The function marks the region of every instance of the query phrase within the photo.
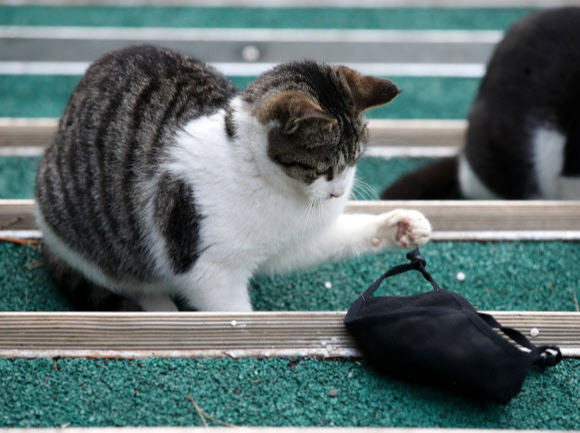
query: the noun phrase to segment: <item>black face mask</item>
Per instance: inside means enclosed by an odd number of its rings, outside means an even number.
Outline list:
[[[556,365],[561,359],[561,351],[555,346],[534,346],[519,332],[511,328],[502,327],[491,315],[478,313],[466,299],[456,293],[440,288],[425,269],[426,262],[417,249],[406,255],[411,263],[395,266],[383,275],[364,292],[351,306],[344,320],[345,325],[372,366],[381,372],[416,382],[425,382],[463,391],[476,397],[506,404],[520,391],[524,380],[532,365],[543,367]],[[410,270],[417,270],[433,285],[433,291],[413,296],[372,297],[385,278]]]

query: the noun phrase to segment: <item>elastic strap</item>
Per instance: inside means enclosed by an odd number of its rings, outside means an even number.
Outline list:
[[[545,368],[549,366],[553,366],[557,364],[561,361],[562,357],[561,351],[558,347],[545,345],[543,346],[536,346],[532,343],[521,333],[513,328],[501,326],[493,316],[483,313],[477,313],[488,325],[501,331],[511,339],[521,346],[530,350],[530,355],[533,359],[535,364],[541,368]]]
[[[385,279],[392,276],[412,270],[419,271],[427,281],[429,281],[435,291],[440,291],[441,289],[431,276],[425,269],[426,263],[425,259],[421,256],[418,249],[414,249],[405,256],[412,262],[395,266],[386,272],[369,287],[361,296],[364,299],[369,299]]]

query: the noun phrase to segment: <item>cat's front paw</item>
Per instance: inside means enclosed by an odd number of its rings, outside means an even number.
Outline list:
[[[397,209],[380,215],[379,216],[379,226],[375,237],[371,240],[371,244],[375,247],[386,246],[393,246],[399,248],[411,249],[419,247],[425,244],[429,241],[431,234],[431,225],[424,215],[420,212],[413,210]]]

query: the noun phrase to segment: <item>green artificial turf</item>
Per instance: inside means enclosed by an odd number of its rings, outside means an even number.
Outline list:
[[[577,268],[577,259],[580,255],[580,242],[432,242],[421,249],[428,263],[428,269],[441,285],[463,295],[473,304],[484,310],[550,310],[575,311],[574,290],[580,293],[580,274]],[[345,310],[363,290],[391,266],[406,261],[403,251],[387,251],[376,255],[367,255],[338,263],[329,263],[313,269],[278,276],[257,276],[251,281],[250,294],[256,310]],[[46,273],[40,252],[33,248],[2,243],[0,249],[0,311],[29,311],[66,310],[70,308]],[[396,295],[409,295],[429,290],[430,286],[416,274],[405,274],[387,281],[380,293]],[[464,282],[457,281],[456,274],[461,271],[467,276]],[[332,283],[332,289],[324,288],[327,281]]]
[[[436,391],[425,387],[377,377],[363,363],[347,360],[321,361],[310,359],[290,361],[282,359],[228,359],[206,360],[202,359],[90,360],[79,359],[37,360],[16,360],[0,359],[0,425],[8,427],[107,426],[177,426],[202,425],[201,420],[191,400],[212,417],[231,424],[253,426],[347,426],[454,427],[530,429],[580,429],[580,360],[566,361],[542,373],[534,370],[527,379],[522,392],[507,406],[480,403],[458,396]],[[331,389],[339,393],[334,398],[328,395]],[[208,419],[210,426],[218,424]]]
[[[0,157],[0,199],[14,199],[31,198],[33,197],[35,177],[38,165],[42,157]]]
[[[428,77],[390,77],[403,92],[392,103],[367,112],[369,118],[436,118],[441,119],[452,118],[461,119],[466,117],[479,85],[479,79],[471,78]],[[60,117],[80,77],[76,76],[32,75],[0,75],[0,93],[2,100],[0,107],[0,117]],[[236,86],[243,88],[251,81],[252,77],[230,77]]]
[[[377,200],[381,191],[393,182],[400,176],[421,166],[432,160],[427,158],[397,158],[385,159],[377,157],[369,157],[360,159],[357,169],[357,180],[351,199],[362,200],[368,199]],[[35,176],[41,157],[0,157],[0,199],[33,198]]]
[[[0,25],[63,26],[193,27],[210,28],[214,27],[253,28],[321,28],[368,29],[446,29],[501,30],[506,29],[510,24],[534,10],[530,8],[501,9],[497,8],[353,8],[197,8],[175,7],[73,7],[28,6],[22,7],[0,6]]]

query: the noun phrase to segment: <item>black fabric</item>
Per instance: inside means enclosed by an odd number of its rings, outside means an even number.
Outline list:
[[[426,382],[465,392],[477,397],[506,404],[519,392],[531,366],[536,365],[543,367],[556,365],[561,359],[561,351],[555,346],[534,346],[519,332],[511,328],[502,327],[491,315],[478,313],[468,301],[459,294],[440,288],[425,269],[426,263],[417,249],[407,254],[410,263],[393,267],[368,288],[351,306],[344,320],[345,325],[372,366],[381,372],[416,382]],[[433,291],[413,296],[398,296],[372,297],[384,279],[410,270],[417,270],[433,285]],[[518,345],[500,335],[500,331]]]

